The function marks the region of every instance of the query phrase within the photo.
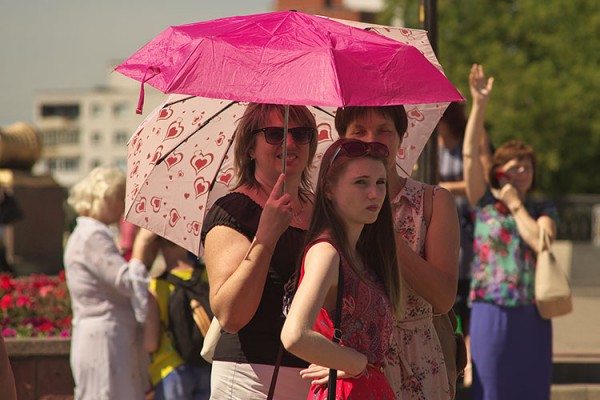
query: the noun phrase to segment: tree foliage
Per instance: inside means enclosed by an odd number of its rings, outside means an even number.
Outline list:
[[[538,183],[543,192],[553,195],[572,193],[600,193],[600,47],[600,2],[595,0],[439,0],[437,4],[438,12],[438,57],[449,79],[469,98],[468,75],[472,63],[482,63],[487,74],[495,77],[494,89],[486,118],[492,142],[497,146],[511,138],[523,140],[535,148],[538,159]],[[418,0],[388,0],[381,23],[389,23],[392,13],[403,10],[406,27],[418,27]]]

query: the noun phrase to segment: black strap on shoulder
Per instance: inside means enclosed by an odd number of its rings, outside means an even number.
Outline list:
[[[334,332],[332,340],[335,343],[339,343],[342,337],[341,324],[342,299],[343,297],[343,271],[341,257],[340,253],[340,258],[338,280],[338,284],[336,300],[336,307],[334,321]],[[328,400],[335,400],[336,396],[336,392],[337,370],[331,368],[329,373],[328,390]]]

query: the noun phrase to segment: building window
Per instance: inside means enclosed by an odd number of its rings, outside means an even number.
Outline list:
[[[103,108],[101,104],[97,103],[95,103],[91,105],[91,115],[96,118],[102,115]]]
[[[90,141],[92,145],[96,146],[100,144],[102,141],[102,137],[101,132],[97,131],[93,131],[90,137]]]
[[[129,135],[127,131],[120,130],[115,132],[113,139],[113,143],[116,145],[126,145],[129,137]]]
[[[117,167],[126,172],[127,170],[127,162],[126,158],[117,158],[119,159],[115,159],[114,163],[116,167]]]
[[[79,167],[79,158],[78,158],[72,157],[74,158],[66,158],[62,160],[62,169],[66,171],[73,171],[78,169]]]
[[[124,117],[127,113],[129,110],[129,104],[127,103],[117,103],[113,105],[113,113],[115,117]]]
[[[102,164],[101,160],[96,159],[92,159],[90,163],[90,169],[93,169],[100,166]]]
[[[69,119],[77,119],[79,116],[79,104],[45,104],[41,106],[41,115],[43,118],[54,117],[61,117]]]
[[[47,129],[42,132],[42,142],[44,146],[51,147],[66,144],[78,144],[80,134],[78,129]]]
[[[57,167],[57,160],[53,158],[47,160],[47,166],[49,171],[56,171]]]

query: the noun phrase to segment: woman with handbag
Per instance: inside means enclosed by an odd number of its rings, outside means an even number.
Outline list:
[[[281,335],[286,350],[314,364],[301,373],[304,378],[313,380],[308,399],[396,399],[394,393],[382,370],[393,328],[393,316],[400,293],[400,283],[396,260],[390,204],[387,192],[386,164],[389,151],[383,143],[365,143],[357,140],[341,139],[329,146],[323,157],[316,191],[315,208],[308,234],[306,247],[299,278],[300,283],[294,296]],[[323,377],[323,371],[330,369],[340,371],[335,384]]]
[[[491,187],[487,186],[480,161],[478,132],[482,131],[485,111],[493,85],[493,78],[486,79],[481,65],[474,65],[469,79],[473,103],[467,126],[463,151],[467,197],[475,209],[474,256],[471,290],[472,310],[470,331],[473,374],[472,396],[474,400],[497,400],[504,399],[521,400],[550,399],[552,367],[552,323],[540,317],[534,302],[534,279],[536,255],[540,250],[539,236],[542,229],[554,237],[556,230],[556,207],[548,202],[536,203],[527,197],[534,185],[536,161],[533,149],[521,141],[512,140],[499,147],[494,154],[488,179]]]
[[[309,179],[310,168],[317,147],[316,124],[314,117],[306,107],[296,106],[290,107],[288,132],[284,132],[284,106],[264,104],[249,104],[236,129],[235,160],[237,186],[232,192],[217,200],[206,216],[202,230],[202,239],[205,249],[204,258],[209,278],[211,307],[222,328],[214,353],[211,380],[211,399],[242,400],[266,399],[275,365],[279,365],[275,399],[306,399],[310,384],[301,379],[299,372],[307,366],[306,362],[286,352],[279,358],[281,345],[280,334],[284,320],[281,310],[285,284],[295,271],[312,213],[312,195]],[[282,174],[283,136],[288,135],[286,174]]]

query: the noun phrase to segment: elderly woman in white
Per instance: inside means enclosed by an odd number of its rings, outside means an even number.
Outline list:
[[[147,300],[148,274],[144,261],[154,250],[147,245],[151,242],[150,233],[137,236],[131,261],[127,262],[120,254],[109,226],[118,223],[124,211],[125,174],[117,168],[100,167],[91,171],[89,175],[71,189],[68,202],[78,214],[77,224],[68,241],[64,254],[64,262],[73,311],[71,353],[71,366],[75,383],[75,399],[143,399],[148,386],[147,364],[148,358],[141,345],[141,324],[145,318]]]

